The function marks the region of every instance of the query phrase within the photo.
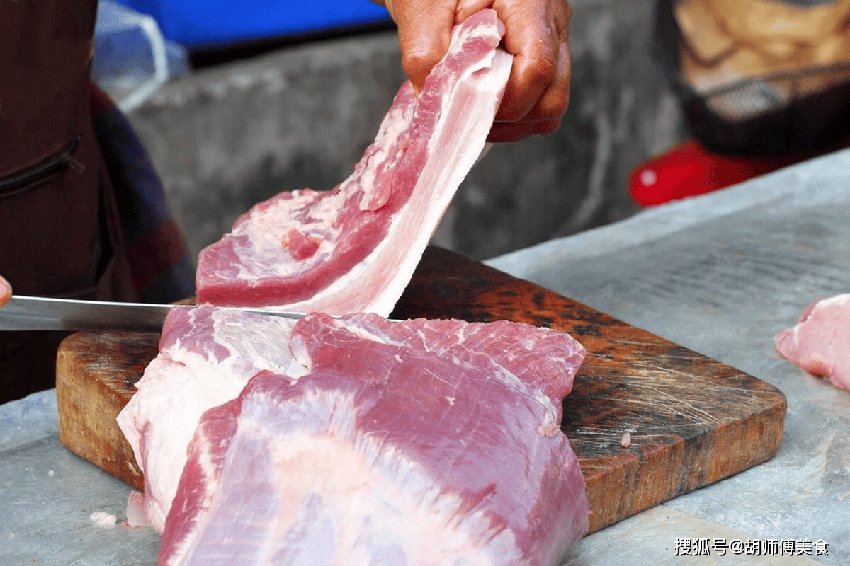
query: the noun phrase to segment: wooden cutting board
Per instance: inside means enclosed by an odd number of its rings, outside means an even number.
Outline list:
[[[780,447],[787,399],[778,389],[749,375],[531,283],[516,278],[455,253],[430,247],[391,317],[457,318],[483,322],[505,319],[566,330],[587,347],[588,355],[565,402],[562,427],[578,457],[586,480],[591,512],[590,533],[662,502],[724,478],[770,459]],[[64,340],[58,354],[57,389],[61,441],[71,450],[141,490],[145,481],[114,419],[130,398],[146,365],[157,353],[158,334],[111,333],[77,333]],[[630,444],[622,441],[629,432]]]

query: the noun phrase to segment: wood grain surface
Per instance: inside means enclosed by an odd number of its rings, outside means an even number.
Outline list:
[[[460,318],[472,322],[505,319],[568,331],[588,349],[588,356],[575,381],[573,392],[565,400],[562,427],[578,457],[586,480],[591,510],[590,533],[667,500],[722,479],[770,459],[779,450],[787,401],[781,392],[765,382],[529,282],[520,280],[453,252],[429,248],[391,317]],[[60,440],[72,451],[137,488],[144,488],[144,479],[114,419],[129,399],[147,363],[157,354],[158,334],[78,333],[67,338],[60,347],[57,368]],[[631,442],[622,442],[627,432]]]

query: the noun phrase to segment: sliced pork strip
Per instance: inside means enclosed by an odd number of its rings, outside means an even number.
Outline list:
[[[133,449],[136,460],[145,476],[146,484],[144,501],[149,521],[157,530],[162,531],[186,458],[186,447],[191,440],[201,416],[205,411],[235,398],[254,375],[263,370],[271,370],[295,379],[309,371],[295,357],[287,347],[294,320],[206,307],[177,307],[170,312],[164,324],[159,354],[147,367],[141,379],[136,385],[137,391],[117,418],[118,424]]]
[[[189,449],[189,458],[165,529],[159,564],[229,564],[350,565],[409,564],[552,565],[586,531],[588,510],[583,477],[566,437],[552,423],[561,421],[561,398],[554,402],[539,385],[556,384],[550,391],[568,391],[585,351],[566,334],[513,323],[498,324],[508,337],[491,342],[493,325],[423,319],[391,323],[373,315],[353,315],[337,320],[324,315],[309,315],[293,328],[291,349],[309,357],[311,373],[295,381],[265,372],[255,376],[237,399],[205,414]],[[536,350],[556,360],[543,367],[528,353]]]
[[[373,142],[351,176],[331,191],[299,190],[280,194],[257,205],[237,220],[230,233],[200,252],[197,275],[198,301],[220,305],[273,306],[303,312],[372,312],[388,316],[411,277],[432,234],[460,184],[483,149],[511,69],[512,57],[497,47],[505,30],[493,10],[483,10],[455,27],[449,52],[430,74],[418,99],[409,82],[401,87]]]
[[[782,356],[813,375],[825,378],[836,387],[850,391],[850,294],[841,294],[814,302],[805,309],[796,325],[777,334],[774,338],[776,348]]]

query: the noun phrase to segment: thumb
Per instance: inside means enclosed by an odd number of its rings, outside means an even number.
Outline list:
[[[399,43],[401,51],[403,69],[408,76],[417,94],[422,90],[427,75],[446,53],[450,44],[452,28],[454,23],[457,0],[386,0],[386,6],[397,26]]]

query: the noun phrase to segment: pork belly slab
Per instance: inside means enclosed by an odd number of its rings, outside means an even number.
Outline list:
[[[387,317],[406,286],[432,234],[460,184],[483,149],[511,69],[512,57],[498,47],[505,29],[493,10],[482,10],[454,28],[449,54],[430,73],[418,98],[409,83],[403,84],[379,129],[375,142],[368,148],[352,175],[333,190],[319,192],[308,189],[284,192],[253,207],[235,222],[232,231],[200,253],[196,281],[199,302],[221,305],[279,307],[300,312],[326,312],[332,314],[370,311]]]
[[[809,305],[803,312],[797,324],[777,334],[774,338],[776,347],[781,355],[811,374],[824,378],[838,388],[850,390],[850,294],[843,294],[819,300]]]
[[[188,449],[188,457],[165,527],[159,565],[201,564],[373,565],[552,565],[586,531],[588,510],[583,478],[576,458],[560,428],[561,404],[586,351],[566,333],[510,322],[478,324],[452,320],[418,320],[391,322],[369,313],[338,318],[313,313],[295,324],[286,348],[309,372],[300,376],[261,370],[234,400],[205,412]]]

